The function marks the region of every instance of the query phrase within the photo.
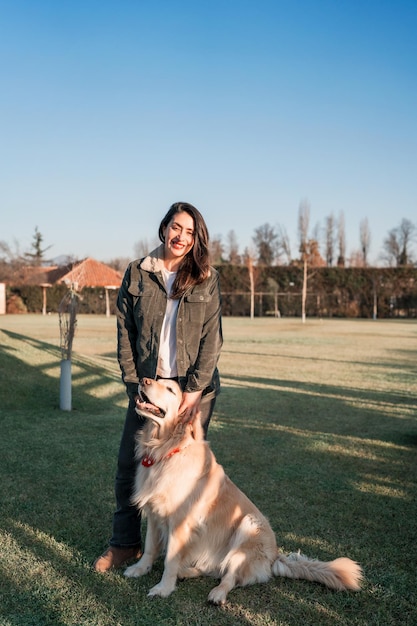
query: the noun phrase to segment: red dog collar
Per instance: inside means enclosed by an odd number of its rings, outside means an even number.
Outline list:
[[[150,467],[155,464],[156,460],[152,457],[150,456],[146,456],[142,458],[141,464],[145,467]],[[181,448],[176,448],[171,451],[164,457],[160,460],[164,460],[169,458],[175,454],[180,452]]]

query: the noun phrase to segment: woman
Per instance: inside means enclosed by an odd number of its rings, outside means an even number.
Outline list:
[[[128,266],[119,292],[117,304],[118,358],[129,401],[119,453],[115,487],[117,507],[113,520],[113,533],[108,549],[94,562],[94,570],[102,572],[125,565],[129,560],[139,558],[141,551],[140,513],[130,503],[136,467],[135,456],[135,442],[137,431],[143,427],[145,419],[136,413],[135,406],[140,407],[137,384],[141,378],[172,378],[178,381],[184,391],[180,412],[187,420],[193,419],[199,414],[206,433],[220,386],[217,364],[222,343],[220,291],[218,273],[209,265],[208,232],[203,217],[195,207],[187,203],[178,202],[172,205],[160,224],[159,235],[162,244],[143,259],[134,261]]]

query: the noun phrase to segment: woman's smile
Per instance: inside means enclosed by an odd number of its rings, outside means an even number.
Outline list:
[[[194,244],[194,222],[192,217],[185,212],[181,212],[174,215],[172,219],[167,226],[165,232],[165,264],[168,269],[175,270],[179,261],[181,261],[192,248]],[[172,264],[174,261],[174,267]]]

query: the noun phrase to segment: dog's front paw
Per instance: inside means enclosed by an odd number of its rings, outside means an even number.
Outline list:
[[[175,586],[171,587],[169,587],[160,583],[159,583],[153,587],[148,593],[148,596],[152,597],[156,596],[163,597],[167,597],[175,590]]]
[[[144,575],[148,573],[151,569],[151,565],[144,562],[142,558],[141,560],[127,568],[124,572],[124,576],[129,577],[139,577]]]
[[[226,597],[227,595],[224,589],[219,585],[211,590],[208,597],[208,601],[213,604],[218,605],[224,605],[226,602]]]

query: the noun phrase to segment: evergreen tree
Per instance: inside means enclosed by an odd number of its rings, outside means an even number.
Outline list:
[[[44,256],[45,252],[53,246],[49,246],[45,248],[42,247],[43,239],[42,235],[36,225],[31,248],[31,252],[25,253],[25,257],[31,261],[33,265],[37,266],[41,266],[44,261]]]

